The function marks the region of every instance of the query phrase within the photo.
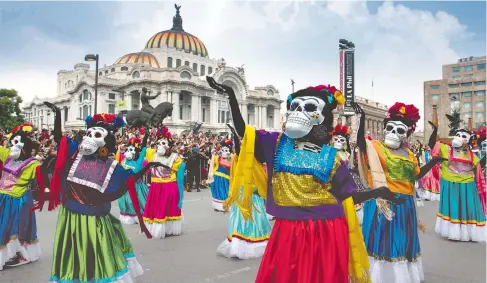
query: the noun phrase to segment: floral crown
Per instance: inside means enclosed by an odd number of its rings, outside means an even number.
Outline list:
[[[333,133],[335,135],[340,135],[345,137],[349,135],[350,135],[350,131],[348,127],[345,125],[341,125],[339,124],[335,126]]]
[[[482,127],[482,128],[475,132],[476,137],[479,143],[480,141],[480,143],[485,140],[486,140],[486,127]]]
[[[341,91],[335,87],[330,85],[324,86],[326,85],[319,85],[317,86],[310,86],[307,88],[294,93],[290,94],[287,99],[287,106],[289,110],[289,108],[293,99],[300,96],[316,96],[324,100],[327,105],[334,105],[330,110],[331,111],[338,106],[345,105],[345,98]],[[319,91],[319,95],[317,96],[315,92],[311,93],[305,93],[309,90]]]
[[[172,135],[167,127],[161,127],[163,128],[159,128],[156,133],[156,137],[158,140],[161,139],[166,139],[170,142],[172,142]]]
[[[124,126],[125,124],[123,118],[114,114],[108,114],[102,113],[104,114],[96,114],[93,116],[87,116],[85,120],[86,125],[88,128],[96,126],[99,126],[107,129],[108,130],[115,131]]]
[[[231,148],[233,147],[233,143],[232,140],[228,139],[225,139],[221,141],[220,144],[223,148],[223,146]]]
[[[140,148],[138,147],[142,144],[142,140],[139,138],[133,137],[128,140],[128,144],[134,146],[136,148]]]
[[[387,112],[386,120],[398,119],[405,123],[408,127],[409,132],[414,132],[416,128],[416,124],[421,117],[420,117],[418,108],[411,104],[409,105],[400,102],[396,102]]]
[[[32,125],[27,123],[22,123],[24,124],[19,125],[12,129],[10,133],[7,136],[9,139],[16,133],[20,131],[24,132],[24,133],[28,134],[32,133],[33,127]]]

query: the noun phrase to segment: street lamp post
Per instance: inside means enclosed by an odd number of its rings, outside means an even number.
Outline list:
[[[85,61],[90,62],[96,61],[95,62],[96,65],[95,70],[95,87],[94,85],[95,93],[94,110],[94,114],[97,114],[97,95],[98,81],[98,77],[99,55],[97,54],[89,54],[85,56]]]

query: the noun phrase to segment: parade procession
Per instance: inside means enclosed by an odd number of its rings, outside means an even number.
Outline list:
[[[279,91],[272,85],[249,89],[243,66],[234,68],[221,59],[209,59],[207,48],[200,39],[184,30],[180,6],[166,3],[172,10],[172,28],[155,34],[142,51],[121,56],[113,65],[98,67],[99,55],[86,55],[85,60],[96,62],[95,72],[86,63],[77,63],[73,70],[58,71],[58,93],[56,97],[38,98],[5,116],[18,117],[15,123],[0,117],[0,283],[148,283],[167,282],[356,283],[484,282],[484,278],[459,280],[473,268],[485,276],[486,206],[486,127],[475,117],[461,116],[460,98],[441,104],[419,106],[407,97],[393,96],[393,101],[382,104],[354,95],[361,87],[355,83],[355,44],[348,40],[338,39],[322,44],[339,45],[336,55],[340,63],[330,62],[328,67],[339,72],[339,80],[325,78],[296,89]],[[478,251],[484,257],[460,259],[452,250]],[[456,266],[457,277],[441,276],[438,266]]]

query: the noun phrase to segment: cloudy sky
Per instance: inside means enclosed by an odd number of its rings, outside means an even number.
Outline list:
[[[200,38],[205,44],[212,58],[226,58],[227,64],[238,66],[245,64],[247,79],[250,87],[272,84],[278,88],[284,98],[291,91],[290,78],[295,79],[297,89],[311,85],[339,83],[337,42],[341,37],[353,41],[356,46],[356,95],[379,101],[390,105],[396,101],[412,103],[423,109],[423,81],[441,78],[441,65],[454,62],[461,57],[486,55],[486,2],[368,2],[364,1],[348,2],[302,1],[239,2],[218,0],[210,1],[179,1],[185,30]],[[70,69],[88,53],[100,53],[101,65],[109,65],[126,53],[141,51],[150,37],[161,30],[170,29],[175,11],[173,2],[0,2],[0,88],[15,88],[27,102],[36,95],[40,97],[54,96],[56,89],[56,74],[59,69]]]

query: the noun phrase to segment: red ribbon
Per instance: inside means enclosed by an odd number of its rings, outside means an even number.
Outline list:
[[[143,218],[140,212],[140,206],[137,195],[135,186],[135,182],[132,176],[128,180],[127,184],[128,190],[134,209],[139,220],[139,224],[142,232],[145,233],[146,237],[150,239],[152,236],[145,225]]]

